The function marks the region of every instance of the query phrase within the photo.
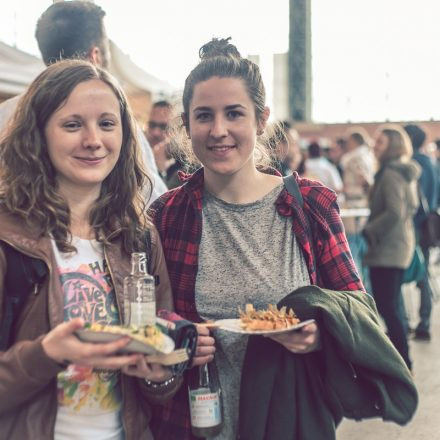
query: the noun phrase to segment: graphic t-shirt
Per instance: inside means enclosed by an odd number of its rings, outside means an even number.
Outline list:
[[[55,440],[80,439],[120,440],[124,437],[120,414],[121,406],[120,379],[118,371],[93,369],[92,367],[73,364],[58,375],[58,410],[55,428]],[[77,317],[83,318],[86,322],[115,325],[120,323],[115,291],[105,259],[102,245],[95,240],[86,240],[74,237],[73,244],[79,252],[75,253],[60,253],[53,240],[52,244],[57,262],[57,268],[61,283],[64,302],[64,320],[68,321]]]

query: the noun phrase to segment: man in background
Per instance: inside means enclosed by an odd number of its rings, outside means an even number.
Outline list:
[[[37,23],[35,35],[44,63],[49,65],[62,59],[77,58],[85,59],[102,68],[107,68],[110,60],[109,42],[106,33],[104,23],[105,12],[98,6],[91,2],[79,1],[55,2],[42,14]],[[137,127],[138,140],[141,146],[145,164],[153,183],[152,195],[148,202],[150,203],[167,190],[158,173],[151,149],[141,129]],[[5,102],[0,105],[0,131],[5,127],[16,107],[21,96],[17,96]]]
[[[343,178],[346,207],[364,207],[368,206],[368,193],[370,188],[374,181],[374,176],[376,169],[374,154],[368,144],[368,134],[360,127],[351,130],[346,138],[346,152],[342,157],[340,163],[343,173]]]
[[[327,158],[323,157],[321,146],[316,142],[311,142],[308,147],[308,157],[305,162],[305,177],[306,177],[312,180],[317,180],[334,191],[338,194],[343,190],[343,184],[340,175],[335,166]]]
[[[413,124],[409,124],[404,127],[411,141],[414,151],[413,158],[421,167],[422,171],[418,183],[421,196],[425,198],[427,202],[429,210],[432,211],[437,208],[437,195],[438,187],[436,171],[434,164],[430,157],[423,153],[423,149],[426,139],[426,133],[420,126]],[[432,291],[429,282],[428,274],[429,258],[429,248],[420,244],[420,235],[423,222],[427,214],[421,205],[414,218],[414,223],[417,240],[421,246],[425,260],[426,273],[424,278],[416,284],[421,294],[419,313],[420,320],[415,330],[414,339],[429,341],[431,339],[430,326],[432,307]]]
[[[167,100],[161,100],[154,103],[150,114],[146,132],[147,138],[152,148],[157,167],[162,178],[168,188],[171,189],[181,185],[178,175],[178,171],[182,169],[182,164],[177,157],[173,157],[172,144],[168,135],[170,126],[173,116],[173,106]]]

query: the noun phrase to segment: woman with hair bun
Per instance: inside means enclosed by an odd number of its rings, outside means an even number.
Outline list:
[[[0,438],[12,440],[35,439],[64,439],[151,440],[152,436],[148,426],[151,412],[150,403],[168,399],[182,382],[160,364],[147,364],[142,353],[120,353],[131,339],[124,337],[112,342],[92,344],[80,341],[74,333],[88,322],[109,325],[120,325],[123,300],[123,280],[131,271],[131,252],[147,251],[152,273],[161,279],[156,291],[158,308],[172,309],[172,296],[161,244],[156,230],[145,213],[141,190],[149,179],[142,166],[131,113],[123,91],[111,75],[86,61],[70,60],[55,63],[42,72],[32,83],[22,98],[11,123],[0,143],[1,182],[0,207]],[[12,317],[9,329],[4,326],[13,303],[15,288],[8,279],[30,270],[30,257],[40,261],[44,278],[34,285],[31,292],[19,292],[25,300]],[[21,263],[24,267],[13,267],[11,255]],[[146,231],[151,233],[151,249],[146,242]]]
[[[258,66],[241,55],[228,39],[213,39],[200,49],[200,62],[187,77],[184,88],[182,121],[187,134],[186,145],[187,161],[198,161],[199,169],[191,175],[183,176],[183,185],[170,191],[153,203],[150,212],[161,238],[172,285],[176,312],[195,322],[237,317],[239,305],[243,310],[245,303],[252,303],[256,309],[266,308],[269,303],[275,304],[300,287],[315,285],[338,291],[360,291],[365,298],[363,286],[350,254],[336,202],[336,194],[320,184],[293,175],[304,203],[286,189],[281,174],[267,167],[268,160],[263,141],[270,110],[265,104],[265,90]],[[255,338],[270,345],[266,359],[276,361],[270,353],[281,350],[280,356],[313,357],[321,348],[321,332],[314,321],[298,331],[275,335],[268,338],[250,337],[215,329],[213,338],[206,327],[199,326],[199,343],[194,365],[201,365],[213,360],[214,351],[223,396],[224,412],[223,430],[215,439],[233,440],[239,433],[246,438],[263,438],[264,428],[259,428],[259,437],[247,436],[241,429],[242,415],[240,388],[247,342]],[[191,439],[187,390],[184,385],[169,405],[157,409],[152,421],[153,434],[157,440]],[[265,423],[265,419],[254,414],[254,422]],[[281,413],[290,414],[291,408],[285,407]],[[330,429],[334,431],[334,420]]]

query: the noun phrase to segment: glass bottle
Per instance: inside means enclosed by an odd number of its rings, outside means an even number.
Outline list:
[[[156,317],[155,284],[154,276],[148,274],[147,269],[147,260],[145,252],[136,252],[131,255],[132,270],[130,275],[124,278],[124,324],[138,326],[154,325]]]
[[[188,389],[191,419],[191,427],[193,435],[200,438],[211,437],[219,434],[222,429],[222,412],[221,391],[216,368],[214,362],[200,366],[194,375],[190,377]]]

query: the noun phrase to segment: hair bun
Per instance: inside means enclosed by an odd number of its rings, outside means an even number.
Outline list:
[[[241,58],[240,53],[234,45],[229,43],[230,37],[226,38],[221,38],[223,39],[214,38],[209,42],[205,44],[200,48],[199,52],[199,56],[201,61],[219,56],[231,57],[236,58]]]

